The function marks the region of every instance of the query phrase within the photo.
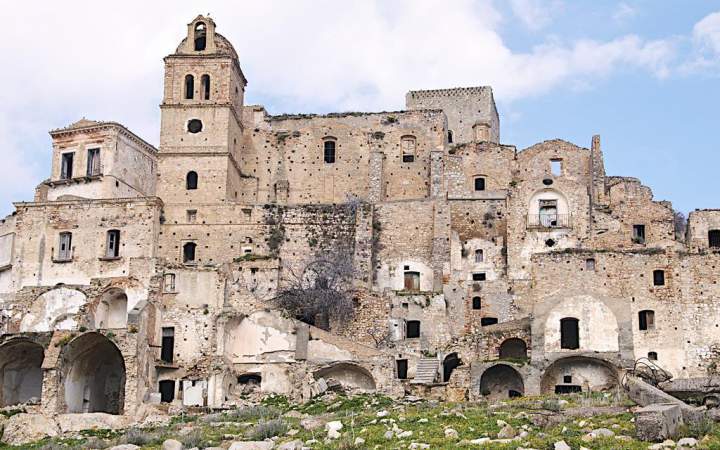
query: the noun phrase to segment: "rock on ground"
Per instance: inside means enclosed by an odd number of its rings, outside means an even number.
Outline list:
[[[554,443],[554,450],[572,450],[570,446],[563,440]]]
[[[301,450],[304,446],[303,441],[299,440],[295,440],[288,442],[284,443],[278,447],[278,450]]]
[[[61,414],[56,417],[57,422],[62,433],[96,429],[123,429],[128,427],[130,422],[129,417],[97,412],[95,413],[71,414]]]
[[[274,447],[274,443],[271,441],[234,441],[230,446],[228,450],[269,450]]]
[[[140,448],[139,446],[131,444],[121,444],[123,445],[119,445],[111,447],[106,450],[136,450]]]
[[[56,423],[51,419],[39,414],[31,414],[21,413],[13,416],[6,422],[1,442],[12,445],[22,445],[48,437],[56,437],[59,433],[59,429]]]
[[[324,421],[318,418],[312,417],[301,419],[300,424],[305,430],[310,431],[320,428],[324,425]]]
[[[698,443],[697,439],[690,437],[685,437],[687,438],[682,438],[678,440],[677,445],[679,447],[695,447],[699,444]]]
[[[178,441],[173,439],[168,439],[163,442],[162,446],[162,450],[183,450],[183,446],[181,442]]]
[[[342,422],[338,421],[332,421],[325,424],[325,428],[327,432],[328,438],[332,439],[336,439],[341,436],[340,431],[343,427]]]

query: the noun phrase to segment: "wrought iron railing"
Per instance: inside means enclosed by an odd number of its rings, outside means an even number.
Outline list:
[[[540,214],[531,214],[527,216],[527,229],[558,228],[572,228],[572,216],[569,214],[554,214],[542,213]]]

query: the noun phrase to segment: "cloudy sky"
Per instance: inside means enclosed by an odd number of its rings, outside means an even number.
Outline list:
[[[34,186],[49,175],[51,147],[47,131],[83,118],[119,121],[152,143],[158,144],[163,56],[172,52],[186,31],[186,24],[199,13],[212,15],[220,32],[233,42],[249,82],[245,102],[264,104],[271,113],[402,109],[406,90],[492,84],[500,112],[502,141],[522,149],[546,139],[561,138],[588,147],[593,133],[602,135],[608,175],[637,176],[653,189],[656,199],[671,200],[679,211],[720,207],[720,1],[716,0],[391,0],[256,0],[204,2],[177,0],[171,2],[125,0],[122,4],[90,1],[41,2],[30,0],[3,9],[3,24],[0,111],[0,215],[12,212],[11,200],[32,200]]]

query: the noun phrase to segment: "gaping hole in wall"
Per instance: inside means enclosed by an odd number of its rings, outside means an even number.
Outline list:
[[[44,356],[44,350],[41,345],[25,340],[7,342],[0,349],[0,380],[2,387],[0,394],[0,407],[26,403],[39,403],[42,392],[43,373],[41,368]]]
[[[406,338],[420,338],[420,321],[416,320],[408,320],[406,323]]]
[[[198,22],[194,29],[194,51],[202,51],[206,49],[206,25],[202,22]]]
[[[558,360],[547,368],[541,380],[541,393],[557,393],[601,391],[612,390],[618,386],[617,370],[611,364],[598,359],[585,357],[571,357]]]
[[[259,391],[261,387],[262,379],[261,375],[257,373],[246,373],[248,374],[243,374],[237,377],[237,381],[239,393],[241,395]]]
[[[159,390],[161,397],[161,402],[165,403],[169,403],[174,400],[175,392],[175,380],[163,380],[159,382]]]
[[[644,244],[645,242],[645,225],[639,224],[635,224],[637,225],[633,225],[633,230],[632,241],[637,244]]]
[[[446,356],[443,362],[443,382],[449,382],[453,371],[457,367],[462,364],[462,360],[458,357],[457,353],[453,352]]]
[[[174,327],[163,327],[162,331],[161,352],[160,359],[167,363],[173,363],[174,347]]]
[[[527,345],[524,340],[517,338],[511,338],[502,342],[499,348],[499,358],[519,359],[523,359],[527,358]]]
[[[191,263],[195,262],[196,252],[196,244],[192,242],[186,242],[183,246],[183,263]]]
[[[498,319],[494,317],[485,317],[481,318],[481,326],[488,326],[493,325],[498,323]]]
[[[708,233],[708,243],[710,248],[720,248],[720,230],[709,230]]]
[[[487,397],[494,399],[510,398],[524,395],[524,383],[522,377],[516,370],[509,366],[504,364],[499,364],[489,368],[482,374],[480,382],[480,394]]]
[[[86,333],[68,343],[61,352],[60,376],[61,390],[58,403],[60,412],[73,413],[103,412],[113,414],[123,414],[125,387],[125,365],[122,355],[116,345],[105,336],[99,333]]]
[[[127,295],[120,289],[113,288],[103,293],[97,306],[95,314],[95,328],[100,329],[125,328],[127,325]]]
[[[448,144],[452,144],[453,142],[453,132],[452,130],[448,130],[447,135],[447,140]]]
[[[579,348],[579,320],[576,318],[564,318],[560,320],[561,349],[569,349],[574,350]]]
[[[324,378],[330,387],[339,387],[346,390],[365,391],[373,391],[377,388],[374,379],[370,372],[364,368],[353,364],[345,363],[339,363],[327,368],[318,370],[314,375],[314,379]]]
[[[407,379],[408,377],[408,360],[406,359],[397,359],[396,362],[396,368],[397,378],[400,379]]]

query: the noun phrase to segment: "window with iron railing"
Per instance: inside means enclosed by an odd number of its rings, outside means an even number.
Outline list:
[[[529,214],[527,217],[527,228],[531,229],[536,228],[572,228],[572,216],[569,214],[559,214],[552,212],[541,212],[537,214]]]

